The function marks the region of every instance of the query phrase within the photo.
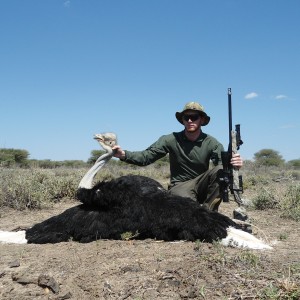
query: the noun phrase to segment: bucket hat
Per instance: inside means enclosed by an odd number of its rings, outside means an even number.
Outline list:
[[[203,119],[202,126],[206,126],[209,122],[210,121],[210,117],[205,113],[204,108],[203,106],[196,102],[189,102],[187,103],[186,103],[182,111],[180,112],[176,112],[176,114],[175,115],[177,120],[182,124],[183,124],[182,118],[184,113],[188,110],[193,110],[198,112]]]

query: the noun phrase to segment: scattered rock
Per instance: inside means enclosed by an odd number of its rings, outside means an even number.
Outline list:
[[[8,264],[10,268],[13,268],[21,266],[20,265],[20,261],[17,259],[13,261]]]
[[[17,273],[13,273],[15,274],[12,274],[12,280],[17,282],[18,283],[26,285],[26,284],[30,284],[32,283],[37,284],[38,281],[37,278],[34,278],[29,275],[25,273],[21,274]]]
[[[38,277],[38,285],[43,287],[47,287],[51,289],[54,293],[58,293],[59,291],[59,286],[58,284],[52,276],[47,275],[43,274]]]

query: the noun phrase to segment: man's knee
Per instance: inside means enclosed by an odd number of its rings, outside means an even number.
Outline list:
[[[223,166],[222,165],[218,165],[214,167],[210,170],[210,174],[211,178],[216,179],[218,179],[220,174],[222,171],[223,170]]]
[[[195,193],[188,188],[185,187],[184,184],[179,184],[174,186],[170,188],[169,188],[168,192],[173,195],[184,197],[187,197],[192,199],[196,201],[197,199]]]
[[[218,209],[222,201],[222,199],[218,198],[214,198],[214,199],[208,202],[206,202],[202,205],[205,207],[210,210],[214,211],[218,211]]]

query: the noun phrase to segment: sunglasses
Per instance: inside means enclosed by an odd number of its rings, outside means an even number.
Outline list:
[[[198,114],[194,114],[190,115],[183,115],[183,119],[187,122],[190,120],[193,122],[199,119],[200,117],[200,115]]]

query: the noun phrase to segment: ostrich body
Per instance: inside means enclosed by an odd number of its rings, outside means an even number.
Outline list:
[[[116,144],[116,135],[111,134],[98,134],[94,137],[107,152],[98,159],[94,165],[81,180],[77,192],[77,197],[82,204],[71,208],[59,215],[50,218],[26,230],[24,242],[37,244],[65,242],[71,240],[85,243],[94,241],[98,239],[122,239],[122,234],[129,233],[136,239],[144,239],[149,238],[168,241],[179,240],[187,240],[192,241],[199,240],[207,242],[221,241],[226,245],[232,245],[238,247],[247,247],[257,249],[267,249],[271,248],[250,234],[239,230],[237,225],[229,218],[217,212],[207,210],[192,199],[169,194],[158,182],[147,177],[130,175],[120,177],[107,182],[99,182],[93,186],[92,182],[96,174],[113,155],[112,146]]]
[[[29,243],[52,243],[73,240],[81,242],[89,242],[99,239],[121,239],[122,233],[131,232],[138,239],[150,238],[169,241],[176,240],[189,240],[193,241],[197,239],[209,242],[227,237],[226,229],[230,226],[235,226],[234,222],[227,217],[214,212],[207,213],[208,211],[189,198],[184,198],[177,196],[172,196],[157,182],[147,177],[130,175],[118,178],[108,182],[100,182],[91,189],[80,188],[77,193],[77,197],[82,201],[82,205],[69,209],[60,215],[49,219],[27,230],[26,237]]]

